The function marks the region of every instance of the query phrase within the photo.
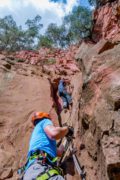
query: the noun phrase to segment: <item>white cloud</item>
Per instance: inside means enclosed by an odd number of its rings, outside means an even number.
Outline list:
[[[5,1],[1,0],[0,1],[0,8],[3,7],[11,7],[11,5],[12,1],[10,0],[3,0]]]
[[[63,16],[71,11],[73,6],[76,5],[78,0],[67,0],[67,4],[60,3],[47,0],[0,0],[0,18],[6,15],[11,14],[15,20],[19,25],[21,24],[23,25],[28,18],[31,19],[35,17],[35,15],[39,14],[42,18],[42,22],[44,26],[44,30],[46,28],[49,23],[57,23],[58,25],[61,24]]]
[[[36,10],[40,10],[41,12],[45,12],[47,10],[48,12],[48,10],[52,12],[57,13],[58,16],[60,17],[64,16],[65,13],[67,13],[72,10],[72,7],[77,4],[77,0],[67,0],[67,4],[60,3],[58,2],[53,2],[52,0],[52,2],[48,0],[0,0],[0,8],[5,7],[6,7],[12,11],[16,11],[16,9],[22,8],[26,7],[30,5],[35,7]]]
[[[67,0],[67,3],[65,4],[58,2],[52,2],[54,1],[50,2],[49,0],[25,0],[29,3],[30,3],[36,7],[36,9],[40,9],[42,11],[48,10],[48,9],[52,11],[50,12],[56,12],[58,16],[59,15],[61,17],[65,15],[65,14],[70,12],[72,10],[73,6],[78,4],[78,0]]]
[[[72,10],[73,6],[78,5],[79,1],[75,0],[67,0],[66,11],[66,13],[68,13]]]
[[[35,10],[40,10],[40,12],[45,13],[45,11],[51,11],[51,13],[53,13],[60,17],[62,17],[64,15],[64,11],[62,7],[62,4],[60,3],[55,2],[51,2],[48,0],[26,0],[28,4],[30,3],[32,5],[37,9]]]
[[[93,11],[91,10],[95,10],[95,6],[90,6],[90,10]]]

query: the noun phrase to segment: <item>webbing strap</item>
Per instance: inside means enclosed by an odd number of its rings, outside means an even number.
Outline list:
[[[44,157],[40,154],[41,155],[35,155],[37,154],[34,155],[29,157],[29,160],[32,160],[38,158],[42,159]]]
[[[59,171],[55,169],[50,169],[50,170],[43,174],[37,177],[36,180],[47,180],[51,177],[55,175],[60,175]]]
[[[29,160],[38,159],[39,158],[41,160],[45,158],[47,158],[50,162],[54,163],[57,162],[58,158],[59,157],[55,157],[51,159],[50,159],[47,153],[43,154],[35,154],[29,157]]]
[[[58,159],[58,157],[54,157],[56,158],[53,158],[52,162],[56,162]]]

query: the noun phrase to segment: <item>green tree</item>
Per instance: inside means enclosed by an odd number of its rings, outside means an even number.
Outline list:
[[[48,36],[42,35],[39,37],[39,41],[37,46],[39,47],[37,48],[41,47],[45,47],[50,48],[54,45],[53,44],[52,40],[47,37]]]
[[[96,6],[97,0],[89,0],[87,1],[91,4],[89,5]]]
[[[44,35],[40,35],[40,31],[43,26],[43,24],[41,24],[41,16],[37,15],[33,20],[28,19],[25,23],[27,27],[24,31],[21,26],[18,27],[16,23],[13,19],[12,16],[5,16],[4,18],[0,18],[0,50],[6,50],[13,51],[25,49],[35,49],[40,46],[49,47],[61,47],[63,48],[75,43],[76,43],[83,38],[90,36],[91,32],[92,23],[91,12],[90,10],[84,7],[78,6],[80,7],[74,7],[73,11],[68,15],[63,18],[63,24],[59,26],[53,23],[50,24],[47,29]],[[92,3],[93,1],[94,0],[89,1]]]
[[[104,0],[88,0],[88,1],[90,4],[91,5],[95,7],[96,8],[98,8],[102,5],[106,4],[108,1],[106,0],[102,1]],[[109,2],[114,2],[116,0],[109,0]]]
[[[45,34],[46,37],[53,42],[54,47],[66,47],[72,44],[74,44],[78,42],[82,39],[87,37],[91,35],[92,23],[92,18],[91,11],[87,8],[79,6],[78,7],[74,7],[73,11],[68,15],[64,17],[62,25],[58,26],[52,22],[48,27]]]
[[[33,20],[28,19],[25,24],[27,25],[27,29],[25,34],[26,34],[27,43],[29,44],[27,44],[28,48],[34,48],[35,44],[36,45],[40,35],[40,31],[43,26],[44,25],[40,23],[41,19],[41,16],[37,15]]]
[[[16,41],[17,38],[19,33],[19,29],[16,24],[17,23],[13,20],[12,16],[8,15],[10,16],[6,16],[2,19],[1,17],[0,20],[0,50],[5,50],[3,49],[10,50],[16,50],[17,46]]]
[[[45,34],[53,43],[55,47],[64,47],[66,43],[66,30],[64,25],[58,26],[56,24],[52,23],[48,26],[46,33]]]
[[[40,34],[40,29],[41,29],[43,25],[40,23],[41,19],[41,17],[37,15],[33,20],[29,20],[29,18],[26,23],[27,27],[26,31],[25,29],[24,31],[21,26],[18,27],[16,23],[13,19],[11,15],[7,16],[3,17],[5,18],[0,18],[0,50],[4,50],[13,51],[25,49],[33,49],[35,48],[39,38]]]
[[[90,36],[91,32],[92,24],[92,20],[91,11],[87,8],[79,6],[77,7],[75,7],[72,12],[68,15],[64,17],[64,23],[66,27],[67,30],[68,28],[68,34],[67,34],[69,42],[72,43],[74,42],[75,43],[79,41],[80,39]]]

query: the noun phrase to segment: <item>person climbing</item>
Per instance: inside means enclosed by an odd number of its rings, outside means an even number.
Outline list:
[[[22,180],[48,180],[46,179],[55,180],[64,180],[63,176],[62,175],[62,170],[57,165],[57,156],[62,156],[64,149],[62,145],[58,148],[57,148],[56,144],[56,140],[60,139],[64,137],[72,136],[74,132],[73,128],[69,127],[70,126],[59,127],[55,127],[53,124],[52,119],[48,113],[42,112],[35,112],[33,116],[32,117],[32,122],[34,126],[29,145],[28,156],[27,162],[24,167],[24,174],[22,178]]]
[[[62,78],[59,82],[58,89],[58,93],[61,98],[62,98],[63,104],[63,108],[69,108],[69,105],[72,105],[72,99],[71,95],[67,92],[66,81],[63,79]]]

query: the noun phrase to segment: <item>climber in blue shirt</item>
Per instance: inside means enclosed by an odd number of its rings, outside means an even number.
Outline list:
[[[64,180],[62,172],[60,168],[56,166],[57,158],[57,156],[61,156],[62,155],[64,150],[63,146],[57,148],[56,144],[56,140],[60,139],[68,135],[73,135],[73,129],[67,126],[61,127],[55,127],[49,114],[44,112],[35,112],[32,118],[32,122],[34,126],[34,127],[30,140],[29,146],[27,163],[25,165],[24,170],[24,174],[22,178],[22,180],[31,180],[35,179],[37,180],[41,179],[60,180]]]
[[[61,79],[59,82],[58,89],[58,93],[61,98],[62,98],[63,102],[63,108],[69,108],[69,105],[73,104],[72,103],[72,98],[69,93],[68,93],[66,88],[66,84],[65,80]]]

